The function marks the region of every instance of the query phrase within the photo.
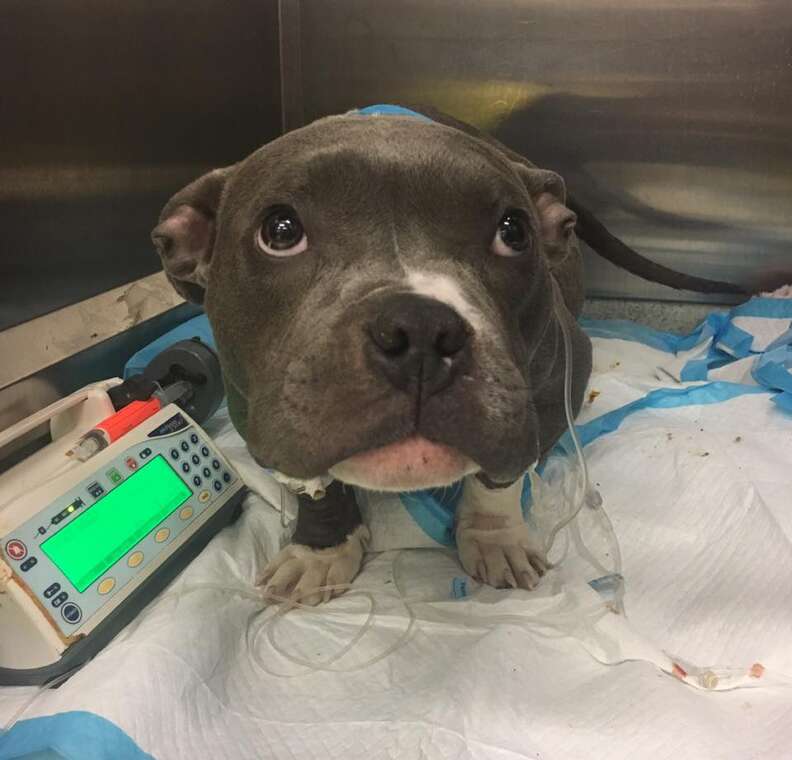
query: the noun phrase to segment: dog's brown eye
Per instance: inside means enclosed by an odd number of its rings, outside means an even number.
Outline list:
[[[277,207],[270,212],[258,230],[256,240],[258,247],[270,255],[280,257],[293,256],[306,250],[308,241],[301,222],[296,212],[291,207]]]
[[[530,234],[527,222],[522,212],[515,209],[505,211],[499,222],[492,248],[497,255],[511,257],[519,255],[529,247],[530,241]]]

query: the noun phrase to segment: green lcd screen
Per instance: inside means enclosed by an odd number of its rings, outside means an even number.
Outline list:
[[[190,497],[191,491],[162,456],[156,456],[52,537],[41,544],[41,549],[79,592],[83,591],[142,538]]]

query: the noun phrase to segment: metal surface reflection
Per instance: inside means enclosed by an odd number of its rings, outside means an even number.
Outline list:
[[[171,194],[206,169],[232,162],[279,134],[281,124],[276,0],[252,3],[247,0],[206,0],[192,5],[176,0],[153,3],[137,0],[109,3],[73,0],[42,4],[21,0],[3,0],[0,30],[0,85],[2,112],[0,123],[0,217],[4,234],[0,259],[0,330],[146,275],[160,268],[148,237],[163,204]]]
[[[562,173],[573,192],[625,241],[656,261],[694,274],[737,282],[752,289],[772,284],[792,270],[792,6],[783,0],[493,0],[487,3],[443,0],[384,3],[374,0],[303,0],[301,5],[302,105],[307,120],[362,104],[391,101],[427,102],[484,128],[537,163]],[[595,295],[679,298],[678,294],[628,275],[593,256],[587,258],[589,293]]]

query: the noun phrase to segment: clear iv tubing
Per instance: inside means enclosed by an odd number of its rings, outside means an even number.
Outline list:
[[[588,504],[591,508],[600,508],[602,501],[599,493],[591,489],[587,463],[583,453],[583,447],[575,426],[572,405],[572,364],[573,360],[571,336],[563,314],[559,305],[560,295],[556,281],[551,277],[554,295],[553,309],[563,336],[564,348],[564,406],[567,425],[581,472],[581,495],[577,504],[568,517],[556,525],[551,531],[546,542],[546,553],[550,551],[559,532],[573,521],[578,515],[584,504]]]
[[[370,591],[347,584],[326,585],[306,590],[304,597],[319,592],[345,592],[345,600],[359,595],[367,598],[370,604],[366,621],[351,640],[328,658],[318,661],[307,660],[286,651],[276,642],[274,634],[275,622],[293,609],[316,611],[316,606],[301,603],[293,597],[284,597],[268,593],[265,597],[261,592],[245,587],[233,586],[217,583],[198,583],[189,585],[173,593],[178,599],[194,591],[213,590],[229,593],[258,602],[276,602],[281,606],[257,628],[254,624],[256,619],[267,611],[271,605],[266,605],[250,614],[246,627],[246,644],[256,665],[269,675],[282,678],[298,677],[305,673],[282,673],[272,669],[259,654],[258,638],[266,630],[269,645],[284,658],[296,664],[314,671],[347,672],[367,667],[387,657],[403,645],[412,633],[417,620],[410,601],[401,594],[389,594],[380,589]],[[353,667],[331,667],[354,647],[372,627],[376,614],[375,594],[394,596],[400,600],[408,613],[408,624],[395,642],[361,664]],[[347,616],[347,612],[324,607],[321,615]]]
[[[404,595],[399,579],[400,552],[393,565],[394,585],[398,592],[398,598],[408,613],[408,624],[395,642],[376,655],[353,667],[336,666],[337,662],[352,650],[372,627],[376,614],[376,602],[374,594],[388,593],[378,589],[374,592],[344,584],[317,587],[306,591],[305,596],[321,592],[347,591],[346,597],[363,596],[370,602],[366,621],[348,643],[331,656],[319,661],[311,661],[288,652],[277,643],[274,631],[276,622],[292,609],[316,609],[291,597],[282,597],[268,594],[267,600],[281,604],[280,608],[260,626],[255,627],[255,620],[267,611],[267,607],[256,611],[249,618],[246,629],[246,644],[256,665],[269,675],[286,678],[300,676],[306,672],[285,674],[273,670],[259,653],[258,640],[265,631],[270,647],[287,660],[310,671],[348,672],[370,666],[380,661],[401,647],[411,635],[417,620],[412,601]],[[579,500],[569,516],[553,529],[546,544],[546,551],[550,550],[559,532],[576,518],[585,502],[596,508],[601,505],[600,495],[590,489],[588,472],[580,440],[574,425],[571,397],[572,377],[572,352],[571,337],[558,303],[559,294],[554,280],[554,311],[562,332],[564,343],[564,399],[566,419],[581,470],[582,480]],[[602,605],[598,602],[589,609],[574,608],[568,611],[562,609],[563,603],[539,616],[511,615],[488,615],[486,621],[475,622],[467,615],[462,620],[468,625],[485,628],[498,624],[530,625],[537,635],[554,638],[569,635],[570,628],[578,626],[583,612],[605,614]],[[262,593],[250,589],[206,583],[189,586],[179,592],[179,596],[201,589],[231,592],[255,601],[262,601]],[[426,619],[459,621],[461,616],[434,608]],[[580,538],[579,544],[596,566],[607,572],[590,554]],[[322,614],[348,614],[325,608]],[[541,633],[548,628],[556,633]],[[555,613],[552,623],[547,617]],[[617,555],[617,568],[622,563]],[[605,513],[601,511],[601,515],[607,520]]]
[[[594,509],[599,509],[599,517],[605,523],[609,535],[615,535],[611,522],[605,510],[601,509],[602,501],[600,494],[591,488],[587,464],[583,451],[583,447],[575,426],[571,400],[572,392],[572,343],[569,329],[559,306],[560,294],[556,280],[551,277],[554,294],[554,311],[563,335],[565,363],[564,380],[564,402],[567,425],[581,471],[581,496],[577,505],[570,515],[553,528],[546,542],[546,553],[549,553],[559,532],[575,520],[584,504]],[[604,567],[586,547],[577,524],[572,524],[572,534],[576,545],[581,553],[595,567],[606,575],[612,573],[621,575],[622,563],[620,548],[617,541],[612,542],[611,548],[615,569],[611,571]],[[622,609],[623,585],[616,601],[618,609]]]
[[[39,687],[13,712],[11,716],[0,729],[0,737],[6,734],[21,719],[24,714],[40,696],[44,692],[57,686],[65,681],[81,668],[82,664],[56,677],[44,685]]]
[[[285,659],[310,671],[348,672],[368,667],[387,657],[404,645],[414,630],[417,620],[413,601],[404,595],[399,580],[400,553],[394,562],[393,575],[398,598],[408,613],[408,625],[393,643],[374,656],[355,666],[343,667],[335,665],[358,644],[373,625],[376,614],[375,594],[388,594],[382,590],[371,591],[344,584],[323,586],[305,591],[305,596],[318,592],[346,592],[345,597],[363,596],[370,602],[366,621],[348,643],[325,660],[311,661],[288,652],[277,643],[274,632],[276,622],[292,609],[315,610],[314,606],[303,604],[293,598],[268,595],[267,600],[282,605],[257,628],[254,621],[267,611],[268,605],[256,611],[249,617],[246,629],[246,643],[256,666],[271,676],[289,678],[305,675],[306,671],[286,674],[273,670],[259,653],[258,639],[265,631],[269,645]],[[579,626],[583,614],[606,614],[600,603],[584,609],[577,607],[567,611],[561,602],[554,610],[546,610],[541,617],[511,614],[488,615],[486,620],[475,621],[470,617],[435,608],[427,609],[424,617],[435,622],[451,621],[485,629],[499,624],[528,625],[535,634],[547,638],[556,638],[569,635],[570,629]],[[564,403],[567,424],[581,471],[581,485],[580,498],[569,516],[553,528],[546,542],[546,553],[550,551],[560,531],[574,520],[585,503],[595,508],[601,504],[598,493],[590,490],[588,471],[580,440],[574,424],[571,398],[572,376],[572,347],[570,333],[559,305],[560,296],[556,282],[552,280],[554,292],[554,311],[564,339]],[[264,599],[261,592],[245,587],[211,583],[191,584],[174,593],[178,598],[198,590],[217,590],[260,602]],[[71,675],[72,670],[37,691],[17,709],[0,734],[7,732],[28,709],[44,690],[60,683]],[[608,572],[587,550],[575,525],[575,542],[592,563],[604,572]],[[618,573],[622,565],[616,543],[613,548]],[[322,615],[347,615],[326,606]],[[603,509],[600,513],[612,533],[612,527]],[[57,474],[68,468],[68,463]]]

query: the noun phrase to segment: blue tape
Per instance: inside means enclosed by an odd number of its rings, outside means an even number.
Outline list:
[[[781,346],[763,353],[752,370],[752,375],[757,382],[770,389],[792,393],[792,346]]]
[[[618,429],[628,416],[645,409],[668,409],[690,406],[721,403],[743,395],[768,394],[766,387],[718,381],[690,388],[658,389],[635,401],[618,408],[576,428],[584,447],[599,438]],[[400,495],[403,504],[413,519],[431,539],[444,546],[455,546],[454,523],[455,511],[462,492],[461,483],[454,487],[409,493]],[[569,456],[574,453],[574,444],[568,430],[557,443],[556,450]],[[530,479],[525,476],[521,498],[524,515],[530,511],[531,501],[531,490]]]
[[[605,414],[576,428],[583,446],[588,445],[598,438],[618,429],[625,419],[636,412],[646,409],[668,409],[699,405],[708,405],[725,402],[743,395],[769,393],[765,387],[718,381],[688,388],[665,388],[656,390],[637,400]],[[575,450],[568,430],[562,437],[558,444],[565,453],[570,454]]]
[[[689,360],[683,367],[680,373],[680,380],[683,382],[691,382],[704,381],[707,379],[710,368],[708,358]]]
[[[668,353],[676,353],[679,336],[672,333],[658,331],[648,327],[625,320],[597,320],[584,318],[580,320],[580,324],[589,337],[611,339],[617,339],[637,342]]]
[[[733,357],[737,359],[746,357],[751,354],[754,336],[730,322],[727,322],[717,337],[717,343],[719,347],[724,347]]]
[[[760,317],[778,319],[792,319],[792,299],[788,298],[778,298],[754,297],[748,301],[733,308],[730,312],[731,316]]]
[[[128,735],[112,722],[96,714],[83,711],[73,711],[19,721],[8,733],[0,735],[0,760],[22,759],[31,755],[55,752],[62,760],[156,760],[150,755],[142,751]]]
[[[400,499],[406,510],[427,536],[440,545],[450,547],[455,545],[454,518],[457,506],[462,494],[462,483],[460,482],[443,489],[430,489],[421,491],[400,493]]]
[[[727,314],[715,313],[708,316],[700,331],[699,342],[712,338],[705,357],[699,357],[686,363],[680,374],[682,382],[706,380],[711,370],[723,366],[735,360],[745,358],[757,353],[753,349],[754,335],[736,326],[732,322],[736,309]],[[758,314],[742,314],[742,316],[757,316],[772,317],[772,311],[786,311],[788,307],[779,310],[773,308],[772,302],[780,299],[753,299],[764,302],[745,311],[754,311]],[[757,312],[767,312],[763,314]]]
[[[704,344],[709,340],[710,346],[704,355],[690,359],[682,368],[679,378],[684,382],[703,381],[708,379],[711,370],[725,365],[732,361],[750,356],[753,352],[754,335],[732,323],[735,317],[758,317],[772,319],[792,319],[792,299],[782,299],[755,297],[725,313],[713,312],[693,331],[686,336],[656,330],[627,321],[582,319],[581,325],[590,337],[630,340],[673,354],[692,349],[699,345],[704,349]],[[791,340],[785,339],[784,344]]]
[[[706,381],[709,377],[709,373],[713,370],[731,363],[736,360],[733,356],[719,349],[711,342],[704,356],[694,359],[689,360],[683,367],[680,373],[680,380],[684,382]]]
[[[709,338],[713,338],[721,332],[729,320],[728,314],[713,312],[689,334],[679,334],[657,330],[625,320],[603,320],[581,319],[580,324],[591,337],[614,338],[633,341],[674,354],[694,348]]]
[[[780,347],[788,346],[792,346],[792,325],[789,330],[782,334],[766,347],[765,352],[766,353]]]
[[[451,587],[451,595],[453,598],[460,599],[469,596],[474,590],[480,586],[481,584],[468,576],[453,577]]]
[[[420,119],[427,122],[434,121],[424,115],[400,106],[385,104],[378,104],[356,110],[359,115],[388,116],[408,116]]]
[[[792,393],[788,393],[780,393],[774,396],[772,400],[781,409],[785,412],[792,414]]]

